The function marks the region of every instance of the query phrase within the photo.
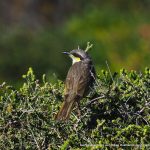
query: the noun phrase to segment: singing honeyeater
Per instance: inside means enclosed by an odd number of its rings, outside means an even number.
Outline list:
[[[79,102],[83,97],[87,95],[94,82],[95,76],[95,70],[90,57],[86,51],[80,49],[76,49],[69,52],[63,52],[63,53],[68,55],[72,60],[72,65],[69,70],[66,79],[65,84],[64,97],[64,101],[59,111],[56,116],[56,120],[65,120],[69,119],[70,114],[74,106],[79,103]]]

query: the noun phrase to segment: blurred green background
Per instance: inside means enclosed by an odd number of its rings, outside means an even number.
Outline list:
[[[50,80],[57,78],[64,80],[66,74],[71,63],[69,59],[60,52],[67,51],[77,48],[79,44],[81,48],[85,48],[87,41],[89,41],[94,44],[93,49],[89,52],[93,59],[97,72],[101,69],[107,68],[105,61],[107,60],[112,71],[117,71],[123,67],[130,70],[134,69],[138,71],[143,70],[147,65],[149,68],[150,60],[150,0],[112,0],[110,1],[94,0],[21,0],[5,0],[0,2],[0,82],[5,81],[12,84],[19,84],[21,81],[21,76],[27,71],[29,67],[33,67],[36,75],[40,78],[42,74],[46,73]]]

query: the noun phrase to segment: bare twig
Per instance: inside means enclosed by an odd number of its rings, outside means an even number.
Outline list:
[[[112,74],[110,70],[110,68],[106,59],[106,64],[110,75],[112,80],[113,82],[114,80]]]
[[[37,145],[37,149],[40,150],[40,147],[36,139],[32,130],[30,126],[30,124],[28,120],[28,119],[27,117],[28,127],[29,129],[36,144]]]
[[[87,106],[96,101],[100,99],[101,99],[105,98],[104,94],[103,96],[100,96],[91,100],[89,100],[91,101],[87,103],[86,106]]]
[[[97,81],[93,73],[92,72],[91,70],[90,73],[92,77],[93,78],[95,83],[96,83],[97,86],[100,86]],[[96,89],[95,86],[94,88]],[[92,89],[92,88],[91,87],[91,89]]]
[[[0,84],[0,88],[3,88],[6,84],[6,82],[2,82],[4,83]]]
[[[133,113],[136,115],[137,115],[143,119],[147,124],[148,125],[149,125],[148,121],[141,115],[137,113]],[[138,118],[137,117],[137,119],[138,119]]]
[[[93,44],[90,44],[90,42],[87,42],[87,47],[85,51],[86,52],[93,47]]]

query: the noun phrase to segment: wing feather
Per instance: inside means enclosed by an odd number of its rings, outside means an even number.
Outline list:
[[[73,97],[74,96],[80,96],[82,98],[84,94],[88,84],[90,75],[90,72],[87,64],[85,64],[81,61],[79,62],[78,62],[71,66],[71,67],[68,72],[65,84],[65,99],[72,99]],[[71,96],[72,98],[67,98]]]

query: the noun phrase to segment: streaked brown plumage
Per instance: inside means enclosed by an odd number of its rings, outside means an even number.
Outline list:
[[[61,108],[60,109],[56,116],[56,120],[65,120],[69,119],[70,114],[76,102],[77,104],[88,92],[90,88],[93,85],[95,73],[94,67],[93,67],[91,59],[88,54],[84,51],[80,49],[76,49],[78,50],[73,50],[69,53],[67,53],[73,60],[73,64],[70,68],[68,72],[67,77],[65,82],[64,101]],[[75,59],[77,60],[74,60]]]

